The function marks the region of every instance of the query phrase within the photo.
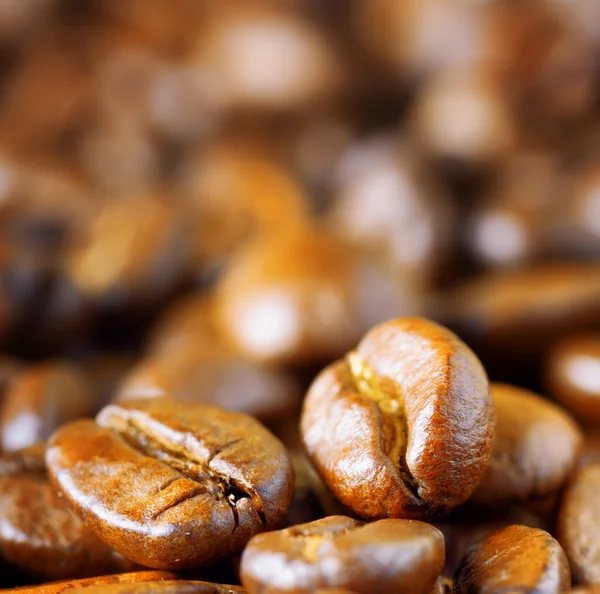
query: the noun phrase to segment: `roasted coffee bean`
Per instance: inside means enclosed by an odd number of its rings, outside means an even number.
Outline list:
[[[21,453],[8,454],[12,461],[20,454],[20,468],[10,468],[0,459],[0,488],[0,556],[38,578],[55,579],[75,578],[133,569],[136,565],[122,557],[100,541],[91,529],[87,527],[49,483],[44,471],[40,469],[44,459],[44,449],[37,446]]]
[[[5,399],[0,408],[0,442],[3,450],[17,450],[47,439],[53,431],[65,423],[75,419],[92,415],[94,410],[90,387],[83,373],[75,365],[65,362],[57,361],[28,367],[14,377],[7,388]]]
[[[152,594],[156,593],[163,594],[243,594],[244,590],[240,587],[224,585],[198,581],[184,581],[179,580],[175,581],[146,582],[134,584],[117,584],[87,587],[74,589],[72,594]]]
[[[582,435],[576,424],[568,414],[552,403],[527,390],[506,384],[491,383],[491,388],[496,420],[495,427],[496,435],[489,467],[469,501],[492,507],[496,507],[543,496],[558,491],[575,467],[582,441]]]
[[[125,583],[135,583],[169,581],[175,580],[180,578],[181,575],[173,572],[154,570],[115,574],[94,577],[63,581],[40,585],[35,587],[28,587],[27,591],[33,594],[58,594],[80,588],[87,588],[95,586]],[[17,588],[9,592],[23,592],[25,588]]]
[[[216,584],[200,581],[183,579],[181,575],[164,571],[145,571],[143,572],[129,573],[41,585],[36,587],[20,588],[4,591],[8,594],[26,591],[30,594],[60,594],[64,592],[90,594],[150,594],[157,592],[168,594],[244,594],[242,587]]]
[[[99,413],[96,422],[82,420],[62,427],[50,439],[47,454],[48,467],[52,479],[68,500],[105,542],[129,558],[148,567],[171,569],[193,568],[211,563],[239,551],[254,534],[273,528],[282,520],[290,504],[293,491],[293,475],[290,461],[281,443],[252,418],[211,406],[189,404],[168,399],[153,399],[108,406]]]
[[[523,364],[536,362],[551,341],[581,328],[586,329],[592,324],[600,323],[600,266],[593,264],[545,264],[530,268],[486,274],[467,283],[445,296],[446,309],[443,320],[473,347],[486,363],[490,362],[495,367],[506,369],[506,363]]]
[[[568,556],[574,580],[578,583],[585,584],[600,584],[600,533],[598,529],[600,521],[600,501],[598,497],[600,486],[600,464],[594,463],[581,468],[565,492],[559,513],[557,530],[558,538]]]
[[[408,594],[429,593],[444,565],[444,542],[442,534],[432,526],[418,521],[389,519],[367,524],[342,516],[332,516],[314,522],[256,536],[249,543],[242,556],[241,576],[243,585],[250,594],[309,593],[320,587],[334,587],[347,588],[359,594],[384,593],[400,590]]]
[[[90,219],[70,248],[68,258],[68,272],[75,286],[89,298],[105,308],[153,305],[168,295],[180,280],[185,267],[188,250],[188,232],[182,214],[174,209],[166,197],[150,195],[126,196],[118,200],[107,201],[95,216]]]
[[[356,514],[371,519],[390,517],[421,517],[445,513],[464,502],[473,492],[488,467],[493,441],[493,410],[486,373],[475,355],[454,334],[433,322],[417,318],[401,318],[375,327],[346,358],[326,368],[312,384],[304,404],[301,426],[303,441],[310,458],[326,483],[339,500]]]
[[[584,423],[591,424],[596,424],[600,422],[600,332],[573,335],[562,338],[553,345],[544,363],[544,378],[547,389],[550,394]]]
[[[565,593],[570,591],[570,572],[566,555],[556,540],[545,531],[518,525],[512,525],[493,534],[471,549],[458,573],[457,580],[457,590],[459,594],[502,592],[544,592],[544,594]]]
[[[322,232],[304,231],[253,243],[233,258],[217,291],[217,316],[230,342],[245,358],[267,364],[301,365],[326,361],[341,355],[355,344],[363,333],[373,325],[395,316],[418,311],[415,288],[408,280],[344,247],[343,243]]]
[[[467,505],[459,510],[452,516],[446,520],[435,524],[444,536],[446,548],[446,557],[443,575],[454,576],[464,560],[469,550],[494,533],[507,527],[516,524],[527,526],[532,528],[547,529],[548,527],[539,515],[523,507],[500,508],[493,510],[489,508],[475,510]]]
[[[352,269],[342,245],[326,236],[308,236],[296,234],[292,237],[279,238],[255,243],[234,258],[222,281],[217,298],[217,311],[227,335],[231,337],[232,343],[248,358],[269,363],[291,363],[333,356],[353,342],[358,332],[352,305]]]
[[[281,165],[256,143],[225,139],[189,156],[181,174],[183,191],[190,208],[196,231],[194,239],[193,262],[202,270],[209,271],[225,264],[229,258],[249,241],[264,237],[283,234],[308,225],[310,220],[305,191]]]
[[[230,411],[243,413],[253,416],[266,423],[281,424],[281,420],[291,416],[300,408],[300,387],[292,376],[222,352],[203,352],[196,350],[180,351],[170,355],[154,357],[144,360],[127,375],[117,393],[117,401],[123,401],[140,398],[169,397],[194,403],[216,405]]]

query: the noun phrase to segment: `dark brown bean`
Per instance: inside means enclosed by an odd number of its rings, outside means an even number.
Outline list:
[[[479,485],[469,501],[492,507],[497,507],[513,502],[544,496],[559,490],[575,467],[582,442],[582,435],[572,418],[565,412],[550,402],[527,390],[506,384],[491,383],[491,388],[496,420],[496,436],[490,464]]]
[[[155,593],[170,594],[243,594],[244,590],[240,587],[223,585],[197,581],[177,581],[146,582],[135,584],[120,584],[96,586],[92,586],[88,588],[77,588],[73,593],[90,594],[151,594]]]
[[[6,471],[0,478],[0,557],[42,579],[70,579],[132,569],[136,566],[122,557],[99,540],[91,529],[85,526],[83,522],[50,484],[44,471],[39,468],[43,465],[44,448],[36,447],[23,452],[9,455],[14,463],[17,455],[21,454],[21,468],[7,468],[0,457],[0,472]]]
[[[292,376],[216,350],[212,352],[193,349],[144,360],[127,375],[119,389],[116,396],[117,401],[165,396],[193,403],[216,405],[228,410],[253,416],[266,423],[281,424],[281,419],[291,416],[300,408],[300,388]]]
[[[585,424],[597,424],[600,420],[600,332],[571,335],[563,338],[553,344],[544,362],[544,374],[545,384],[549,393],[553,397],[574,414]]]
[[[600,323],[600,266],[593,264],[570,263],[566,264],[545,264],[530,268],[486,274],[466,283],[446,296],[446,310],[444,318],[448,325],[472,346],[485,362],[491,361],[497,368],[508,363],[528,363],[535,362],[551,341],[582,328],[587,329],[592,324]]]
[[[347,588],[359,594],[383,593],[398,591],[414,594],[430,592],[441,571],[444,560],[444,543],[442,534],[432,526],[417,521],[389,519],[367,524],[342,516],[332,516],[317,521],[253,537],[242,555],[241,581],[249,594],[278,594],[288,592],[300,594],[313,592],[316,588],[331,587]]]
[[[600,464],[590,464],[581,468],[565,492],[559,513],[557,532],[559,541],[564,548],[569,560],[574,580],[578,583],[585,584],[600,584],[600,500],[598,496],[600,488]]]
[[[94,411],[90,387],[82,371],[70,363],[57,361],[31,366],[13,377],[0,410],[0,442],[3,450],[17,450],[47,439],[53,431],[65,423],[75,419],[92,415]]]
[[[570,572],[566,555],[556,540],[543,530],[517,525],[513,525],[494,533],[470,551],[458,573],[457,582],[457,590],[459,594],[502,592],[543,592],[544,594],[565,593],[570,591]]]
[[[90,218],[71,247],[68,258],[68,272],[74,284],[87,296],[107,307],[138,305],[148,306],[165,297],[181,279],[188,251],[188,239],[187,228],[181,213],[175,210],[165,197],[150,195],[126,196],[118,200],[107,201],[95,216]]]
[[[114,574],[95,577],[56,582],[31,587],[27,587],[27,591],[33,594],[58,594],[80,588],[86,588],[108,584],[131,583],[155,582],[178,579],[180,575],[173,572],[153,570],[135,572]],[[16,588],[7,592],[23,592],[25,588]]]
[[[523,507],[497,508],[493,510],[489,508],[474,510],[467,505],[463,508],[459,509],[456,514],[445,521],[436,523],[435,526],[441,531],[444,536],[446,548],[446,557],[443,575],[455,576],[470,549],[494,533],[507,527],[516,524],[528,526],[532,528],[547,529],[548,527],[538,515]]]
[[[87,580],[77,580],[28,588],[25,590],[31,594],[59,594],[66,591],[73,593],[90,594],[151,594],[155,592],[167,594],[244,594],[242,587],[217,584],[201,581],[180,579],[179,575],[161,571],[148,571],[135,573],[101,577]],[[23,592],[25,589],[17,588],[6,592],[13,593]]]
[[[215,407],[185,403],[167,399],[155,399],[108,406],[97,416],[97,422],[80,421],[64,426],[55,433],[48,444],[47,460],[50,476],[68,500],[105,542],[129,558],[146,566],[165,569],[192,568],[208,564],[239,551],[255,533],[275,527],[284,516],[291,502],[293,487],[291,463],[281,443],[252,418]]]
[[[320,232],[299,231],[253,243],[234,257],[219,286],[216,305],[218,318],[232,345],[246,358],[264,363],[297,365],[326,361],[339,356],[352,347],[364,332],[373,325],[392,317],[418,311],[415,288],[409,281],[373,262],[362,258],[333,237]]]
[[[229,258],[246,243],[259,238],[282,234],[309,225],[309,214],[304,190],[278,162],[269,156],[261,146],[251,142],[245,143],[226,139],[189,156],[182,173],[182,186],[194,220],[195,229],[193,261],[200,269],[209,271],[226,263]]]
[[[305,401],[301,423],[302,438],[309,456],[326,483],[341,502],[360,516],[371,519],[389,517],[420,517],[447,512],[466,500],[478,484],[488,465],[493,443],[493,411],[486,373],[479,361],[467,346],[448,330],[432,322],[417,318],[401,318],[381,325],[371,330],[347,358],[330,366],[320,374],[311,387]]]

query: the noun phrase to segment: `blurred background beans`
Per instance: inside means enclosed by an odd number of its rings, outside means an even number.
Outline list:
[[[394,515],[416,515],[440,528],[445,538],[445,568],[437,560],[420,589],[425,594],[521,588],[560,593],[569,587],[567,555],[574,589],[597,585],[596,473],[600,458],[600,8],[598,1],[348,0],[220,0],[0,0],[0,587],[26,586],[64,577],[71,588],[98,587],[150,591],[164,577],[166,591],[237,591],[241,572],[239,551],[198,575],[178,572],[133,577],[119,574],[128,565],[100,541],[46,477],[42,459],[48,438],[67,423],[92,417],[108,405],[128,408],[160,397],[172,407],[216,406],[256,418],[285,445],[297,475],[291,507],[280,514],[286,530],[336,514],[353,515],[347,506],[361,493],[361,509],[392,499],[378,476],[366,480],[369,455],[398,473],[407,498]],[[456,334],[462,357],[445,362],[447,340],[433,341],[434,363],[424,355],[428,336],[414,336],[396,351],[384,335],[361,361],[356,350],[374,326],[413,316],[424,317]],[[330,465],[311,462],[299,427],[303,406],[327,447],[340,442],[334,482]],[[344,580],[310,585],[317,591],[357,593],[365,590]],[[76,582],[78,577],[111,572],[106,582]],[[421,491],[435,509],[410,508]],[[341,479],[351,471],[353,489],[341,498]],[[470,483],[456,495],[444,469],[451,469],[455,484]],[[407,477],[406,455],[419,472]],[[125,473],[133,491],[142,487]]]

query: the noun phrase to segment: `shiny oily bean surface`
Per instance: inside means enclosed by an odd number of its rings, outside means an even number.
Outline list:
[[[219,285],[216,298],[217,318],[230,345],[245,358],[267,364],[296,366],[330,361],[341,355],[355,344],[363,333],[374,324],[398,315],[421,311],[416,288],[406,279],[378,263],[351,250],[338,239],[321,231],[302,230],[253,242],[240,251],[231,261]]]
[[[514,524],[518,524],[534,528],[547,529],[547,526],[539,515],[532,512],[523,507],[499,508],[495,511],[488,508],[484,510],[474,510],[467,505],[452,517],[435,525],[444,535],[446,550],[446,557],[443,575],[455,576],[470,549],[496,532]]]
[[[566,490],[559,513],[557,536],[568,557],[575,582],[583,584],[600,584],[600,497],[600,464],[596,463],[583,467]]]
[[[347,588],[360,594],[401,591],[407,594],[429,592],[440,574],[444,561],[444,540],[442,534],[432,526],[418,521],[389,519],[367,524],[342,516],[331,516],[314,522],[256,536],[249,543],[242,556],[241,574],[244,587],[251,594],[309,593],[320,587],[336,587]]]
[[[9,593],[14,593],[27,591],[33,594],[60,594],[63,592],[77,590],[86,590],[94,586],[111,585],[124,583],[129,584],[133,584],[147,582],[156,582],[177,580],[180,576],[177,573],[165,571],[152,570],[114,574],[88,578],[74,579],[28,587],[21,587],[5,591]]]
[[[473,352],[450,331],[432,322],[417,318],[402,318],[374,327],[347,358],[326,368],[313,383],[305,400],[301,422],[301,431],[306,450],[326,483],[340,501],[360,516],[371,519],[389,517],[422,517],[446,512],[464,502],[477,486],[489,463],[493,440],[493,410],[486,373]]]
[[[149,582],[130,584],[125,583],[108,585],[103,585],[79,588],[72,590],[73,594],[152,594],[156,593],[167,594],[243,594],[244,590],[240,587],[224,585],[198,581],[188,581],[173,580],[169,581]]]
[[[36,453],[28,452],[21,457],[21,468],[2,469],[11,471],[0,477],[0,557],[40,578],[49,580],[54,579],[76,578],[131,569],[136,565],[110,549],[83,522],[49,483],[44,471],[39,468],[43,463],[43,449]],[[36,456],[39,462],[38,466],[31,463]],[[16,462],[16,455],[12,454],[12,461]],[[3,465],[0,459],[0,472]]]
[[[341,243],[324,234],[297,232],[253,242],[233,258],[220,283],[216,301],[217,318],[234,349],[248,359],[271,364],[294,364],[319,361],[338,356],[353,344],[360,334],[360,325],[354,305],[355,273],[354,259],[345,250]]]
[[[193,348],[165,356],[151,357],[144,360],[129,373],[117,393],[117,401],[124,401],[133,399],[164,396],[195,403],[216,405],[228,410],[248,414],[266,423],[270,421],[276,424],[299,409],[301,399],[300,388],[292,376],[223,352],[199,352]]]
[[[47,363],[43,363],[29,367],[16,375],[9,384],[4,401],[0,409],[0,444],[4,450],[17,450],[47,439],[53,431],[65,423],[81,417],[91,416],[93,412],[93,403],[89,385],[82,371],[70,363],[58,361]]]
[[[600,322],[600,265],[571,263],[567,264],[545,264],[534,267],[487,274],[475,278],[451,292],[445,297],[446,305],[444,320],[447,324],[476,349],[485,362],[490,362],[497,366],[508,361],[519,363],[535,361],[547,349],[548,342],[565,334]]]
[[[293,475],[290,461],[282,444],[259,423],[250,417],[210,406],[197,405],[166,399],[153,399],[108,406],[99,413],[95,422],[83,420],[61,427],[50,440],[46,458],[51,478],[69,501],[105,542],[129,558],[141,564],[159,569],[182,569],[202,566],[239,551],[255,533],[274,528],[282,520],[290,504],[293,492]]]
[[[557,491],[564,483],[575,466],[582,442],[581,432],[571,417],[559,407],[530,391],[506,384],[492,383],[491,389],[496,419],[496,435],[490,464],[480,484],[470,499],[471,502],[494,507],[545,495]]]
[[[501,592],[531,592],[547,594],[570,592],[570,572],[566,555],[556,540],[549,535],[546,531],[519,525],[512,525],[493,534],[471,549],[457,575],[457,590],[459,594],[489,594]]]
[[[556,342],[550,349],[544,365],[544,376],[547,392],[580,419],[583,423],[596,424],[600,422],[600,332],[593,333],[589,332],[565,337]]]

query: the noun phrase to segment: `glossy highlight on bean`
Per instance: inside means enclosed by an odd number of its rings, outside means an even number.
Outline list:
[[[101,538],[115,549],[144,565],[164,569],[191,568],[204,565],[240,550],[253,534],[276,526],[286,512],[291,500],[293,478],[290,461],[281,443],[251,417],[208,406],[194,405],[163,399],[108,406],[98,415],[97,422],[79,421],[61,428],[50,441],[47,460],[52,480]]]

